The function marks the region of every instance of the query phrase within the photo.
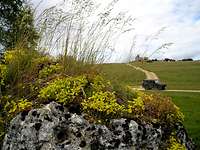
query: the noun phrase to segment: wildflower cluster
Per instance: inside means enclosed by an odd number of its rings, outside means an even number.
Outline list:
[[[58,64],[54,65],[52,65],[44,67],[43,69],[39,71],[39,78],[45,78],[53,74],[61,72],[62,68],[62,66]]]
[[[44,100],[55,100],[60,103],[65,104],[65,105],[70,103],[74,101],[76,97],[81,95],[82,93],[83,95],[83,89],[86,84],[87,84],[87,80],[85,76],[80,76],[78,77],[73,77],[75,78],[70,77],[62,79],[58,79],[48,84],[49,85],[45,87],[40,91],[39,95],[39,99],[40,98]]]
[[[138,97],[134,99],[132,100],[134,101],[130,101],[129,99],[128,104],[127,112],[130,114],[132,114],[136,116],[138,115],[142,115],[143,112],[145,107],[144,108],[144,103],[141,97]]]
[[[102,76],[98,75],[97,76],[93,78],[90,84],[91,84],[92,88],[92,90],[98,92],[107,90],[110,86],[111,88],[111,86],[110,82],[105,80],[105,79],[102,78]]]
[[[6,53],[4,55],[4,62],[7,63],[11,62],[14,58],[16,54],[16,51],[6,51]]]
[[[31,104],[33,103],[27,100],[28,99],[12,100],[7,97],[4,97],[0,99],[3,109],[4,113],[6,113],[7,117],[10,117],[11,118],[18,113],[26,110],[30,110],[31,109],[33,104]]]
[[[94,114],[95,111],[97,114],[109,115],[113,115],[116,114],[120,112],[123,112],[125,108],[124,106],[117,103],[116,100],[115,94],[112,92],[108,92],[110,91],[105,92],[99,91],[101,92],[95,92],[92,96],[87,99],[86,99],[82,102],[83,110],[90,113],[90,114]],[[102,117],[101,116],[97,116],[100,117]],[[101,113],[98,113],[99,112]]]
[[[15,115],[23,111],[27,111],[31,109],[32,107],[32,102],[31,102],[26,99],[14,100],[6,96],[2,96],[4,97],[1,97],[0,102],[1,111],[0,112],[0,141],[2,141],[6,131],[6,127],[8,123],[9,123],[11,119],[15,117]]]
[[[39,98],[40,98],[46,101],[51,100],[55,100],[60,103],[67,105],[77,100],[77,98],[79,103],[82,107],[82,110],[95,117],[98,116],[98,118],[105,118],[106,115],[111,116],[125,117],[127,116],[131,118],[136,118],[141,119],[148,118],[146,121],[155,123],[172,125],[177,122],[183,122],[183,115],[180,111],[178,107],[172,103],[171,99],[159,96],[147,94],[140,92],[136,92],[134,96],[130,99],[125,100],[121,103],[117,103],[117,94],[112,89],[109,82],[105,81],[101,76],[97,76],[92,79],[89,79],[85,76],[80,76],[78,77],[69,77],[61,79],[56,80],[50,83],[39,92]]]

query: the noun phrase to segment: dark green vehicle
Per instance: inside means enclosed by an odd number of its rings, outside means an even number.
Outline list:
[[[157,90],[165,90],[166,86],[167,85],[159,82],[161,81],[157,80],[153,80],[145,79],[147,80],[143,80],[142,85],[142,87],[146,90],[154,90],[152,89]]]

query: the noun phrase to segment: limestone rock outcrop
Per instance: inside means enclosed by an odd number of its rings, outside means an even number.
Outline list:
[[[158,150],[161,142],[162,133],[160,128],[155,128],[148,124],[144,125],[140,125],[133,120],[123,119],[125,118],[118,119],[114,119],[110,120],[109,126],[98,124],[91,124],[85,119],[84,114],[79,114],[73,113],[68,110],[61,105],[54,102],[51,103],[42,108],[38,109],[34,109],[28,112],[23,112],[18,115],[11,121],[10,126],[8,132],[5,137],[2,150],[100,150],[113,149],[118,150],[149,149]]]

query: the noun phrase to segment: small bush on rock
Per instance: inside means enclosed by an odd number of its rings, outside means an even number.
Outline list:
[[[12,84],[12,86],[17,85],[15,84],[22,81],[24,76],[32,69],[32,64],[33,60],[39,56],[39,54],[37,51],[24,49],[20,47],[16,47],[13,49],[5,52],[4,57],[4,61],[3,59],[5,66],[6,64],[7,70],[7,84]]]
[[[92,115],[94,115],[98,117],[106,118],[106,115],[110,116],[111,115],[115,115],[119,113],[124,111],[125,107],[124,106],[117,103],[116,100],[115,94],[111,92],[104,92],[100,91],[102,92],[95,92],[92,96],[87,99],[86,99],[82,102],[83,110],[84,110],[88,113]]]
[[[1,103],[2,106],[1,106],[4,112],[4,114],[5,112],[8,118],[12,118],[18,113],[24,111],[30,110],[32,107],[32,102],[31,102],[26,99],[15,100],[11,100],[11,99],[7,97],[2,97],[4,98],[0,99]]]
[[[144,107],[144,103],[141,97],[138,97],[136,98],[131,101],[129,99],[128,103],[127,112],[133,116],[137,118],[140,118],[138,117],[142,118],[145,106]]]
[[[50,57],[48,56],[44,56],[46,55],[42,56],[41,56],[34,59],[33,66],[34,66],[38,67],[42,65],[42,66],[46,66],[52,63],[52,61]]]
[[[87,84],[87,80],[85,76],[81,76],[77,77],[73,77],[75,78],[70,77],[62,79],[58,79],[52,82],[51,82],[45,87],[40,91],[39,98],[40,98],[46,101],[51,100],[56,100],[56,101],[65,105],[66,105],[74,101],[76,97],[82,95],[83,93],[83,87]]]
[[[12,118],[14,118],[16,115],[17,114],[24,111],[30,111],[28,110],[32,109],[32,102],[29,101],[25,99],[16,100],[12,100],[12,99],[6,96],[3,96],[0,100],[0,111],[1,109],[0,114],[0,141],[2,141],[5,133],[6,132],[6,128]]]
[[[156,122],[160,124],[166,124],[168,127],[169,128],[174,126],[176,122],[183,122],[184,116],[178,107],[172,102],[171,98],[167,97],[164,97],[160,95],[150,94],[144,94],[144,95],[142,98],[144,103],[145,109],[144,115],[150,120],[154,122]]]
[[[99,75],[98,75],[94,77],[92,81],[91,79],[91,82],[92,90],[97,92],[104,91],[108,90],[109,87],[111,87],[111,83],[110,82],[106,80],[102,77]]]
[[[58,64],[54,65],[52,65],[44,67],[43,69],[39,71],[39,78],[46,78],[51,75],[54,74],[58,73],[62,71],[62,66]]]
[[[50,65],[53,61],[51,58],[51,57],[41,55],[41,56],[36,57],[33,61],[32,64],[31,69],[31,73],[34,74],[38,74],[40,70],[41,70],[45,67]]]
[[[113,92],[112,87],[109,81],[105,80],[102,76],[99,75],[93,76],[88,75],[90,76],[87,76],[88,83],[86,87],[84,87],[84,90],[87,97],[89,97],[93,96],[94,93],[99,92],[104,92],[108,91],[112,92],[112,90]]]

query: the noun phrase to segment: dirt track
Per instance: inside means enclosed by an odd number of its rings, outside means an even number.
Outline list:
[[[155,80],[159,80],[158,76],[153,72],[148,71],[143,69],[144,68],[134,66],[130,64],[126,64],[129,66],[137,70],[144,72],[146,76],[146,79]],[[195,92],[200,93],[200,90],[165,90],[163,91],[176,92]],[[132,87],[132,89],[139,90],[146,90],[140,86],[138,87]]]
[[[148,71],[143,69],[144,68],[134,66],[130,64],[126,64],[131,67],[132,67],[137,70],[139,70],[145,73],[146,77],[146,79],[153,80],[159,80],[158,76],[153,72]]]

